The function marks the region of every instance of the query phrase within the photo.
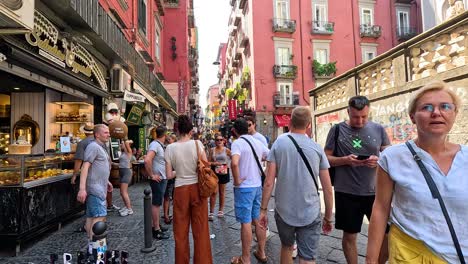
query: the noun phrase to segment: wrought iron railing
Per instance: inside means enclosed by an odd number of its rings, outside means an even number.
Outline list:
[[[294,33],[296,29],[296,21],[294,20],[286,19],[274,18],[272,21],[273,24],[272,27],[273,32],[281,32]]]
[[[294,79],[296,79],[297,75],[297,66],[293,65],[274,65],[273,68],[273,74],[275,78]]]
[[[362,24],[360,26],[360,36],[362,37],[366,37],[377,38],[381,36],[381,32],[382,30],[381,26],[378,25]]]
[[[414,27],[398,27],[397,30],[397,36],[398,40],[403,41],[404,41],[408,40],[417,35],[417,29]]]
[[[286,95],[284,95],[279,92],[275,92],[273,96],[273,103],[275,107],[280,106],[295,106],[299,105],[299,94],[292,93],[292,98],[290,94]]]
[[[317,20],[312,22],[312,33],[315,34],[332,34],[334,31],[334,22],[326,21],[317,21]]]

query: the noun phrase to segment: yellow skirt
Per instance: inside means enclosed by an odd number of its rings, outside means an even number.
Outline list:
[[[447,262],[442,259],[434,254],[422,241],[414,239],[406,234],[394,225],[392,225],[388,236],[389,254],[389,264],[397,263],[432,264],[446,264]]]

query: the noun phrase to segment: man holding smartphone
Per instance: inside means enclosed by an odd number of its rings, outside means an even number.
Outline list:
[[[349,120],[335,125],[328,133],[325,150],[330,166],[335,167],[335,177],[334,181],[335,195],[335,228],[343,231],[342,247],[348,264],[358,264],[357,243],[357,235],[361,230],[364,214],[370,221],[375,195],[375,185],[377,164],[379,153],[391,143],[384,128],[379,124],[368,121],[370,106],[369,100],[364,96],[353,96],[348,103],[348,112]],[[385,259],[386,252],[381,251],[381,258]],[[335,129],[339,129],[337,137],[335,141]]]

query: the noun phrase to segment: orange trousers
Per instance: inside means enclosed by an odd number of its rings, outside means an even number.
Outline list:
[[[175,243],[175,264],[189,264],[190,260],[189,230],[191,225],[194,243],[194,251],[193,264],[212,264],[213,262],[212,258],[208,219],[208,199],[201,199],[199,195],[198,184],[192,184],[190,185],[176,187],[174,191],[173,212],[173,227]]]

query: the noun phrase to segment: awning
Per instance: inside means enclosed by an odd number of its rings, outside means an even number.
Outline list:
[[[154,105],[159,107],[159,104],[156,99],[147,92],[135,81],[134,82],[134,89],[139,91],[146,99]]]
[[[289,114],[281,114],[277,115],[274,115],[274,118],[278,126],[278,127],[282,127],[289,126],[289,124],[291,117]]]

